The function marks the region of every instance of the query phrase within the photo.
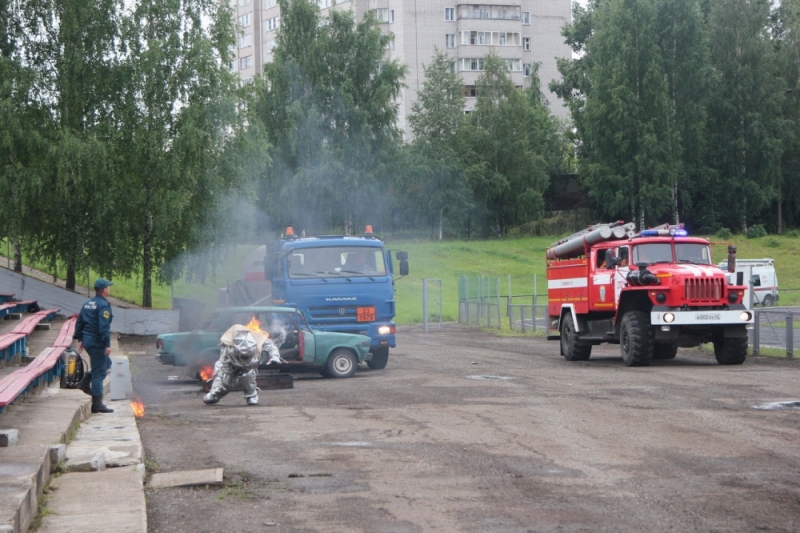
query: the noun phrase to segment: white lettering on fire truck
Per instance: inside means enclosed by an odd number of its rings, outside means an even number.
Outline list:
[[[588,287],[588,279],[584,277],[585,278],[576,278],[548,280],[548,289],[572,288],[573,287]]]

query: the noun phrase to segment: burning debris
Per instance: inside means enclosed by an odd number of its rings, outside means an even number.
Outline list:
[[[133,413],[136,418],[140,418],[144,416],[145,412],[145,408],[143,403],[140,398],[135,394],[133,399],[130,403]]]

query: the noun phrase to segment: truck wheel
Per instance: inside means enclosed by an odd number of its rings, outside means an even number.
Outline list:
[[[389,353],[389,347],[382,347],[373,349],[373,353],[371,361],[368,361],[367,364],[370,369],[384,369],[387,365]]]
[[[352,377],[356,371],[358,362],[354,354],[346,349],[340,348],[335,350],[329,355],[325,368],[325,376],[333,378],[343,378]]]
[[[774,301],[772,295],[765,295],[762,301],[762,306],[765,307],[770,307],[774,305]]]
[[[562,321],[560,338],[561,348],[561,354],[569,361],[581,361],[588,360],[591,355],[592,345],[580,343],[579,339],[571,313],[567,313]]]
[[[678,346],[674,344],[665,342],[655,342],[653,349],[653,359],[658,360],[666,360],[673,359],[677,356]]]
[[[626,366],[648,366],[653,358],[654,345],[651,325],[649,313],[641,311],[634,311],[626,313],[622,320],[620,330],[620,345],[623,361]]]
[[[747,337],[727,337],[713,343],[714,347],[715,356],[719,364],[724,365],[735,365],[742,364],[745,360],[747,355],[748,341]]]

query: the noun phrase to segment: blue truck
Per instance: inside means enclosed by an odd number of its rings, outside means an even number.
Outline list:
[[[384,369],[388,361],[389,349],[396,346],[395,303],[395,274],[391,250],[387,250],[382,241],[372,233],[371,227],[367,226],[364,236],[327,235],[314,237],[296,236],[290,227],[279,240],[267,244],[264,259],[264,279],[270,283],[271,304],[301,309],[311,327],[319,330],[366,335],[371,339],[370,353],[364,358],[371,369]],[[403,251],[396,251],[395,256],[398,262],[398,278],[408,274],[408,253]]]

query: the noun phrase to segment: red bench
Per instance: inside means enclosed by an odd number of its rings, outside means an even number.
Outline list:
[[[15,333],[23,333],[27,335],[33,332],[36,326],[43,321],[51,320],[60,309],[58,308],[54,308],[36,312],[22,320],[12,331]]]
[[[59,378],[63,369],[62,353],[71,343],[77,317],[72,315],[63,325],[54,345],[44,350],[28,365],[15,371],[11,374],[0,380],[0,413],[19,398],[35,391]]]

